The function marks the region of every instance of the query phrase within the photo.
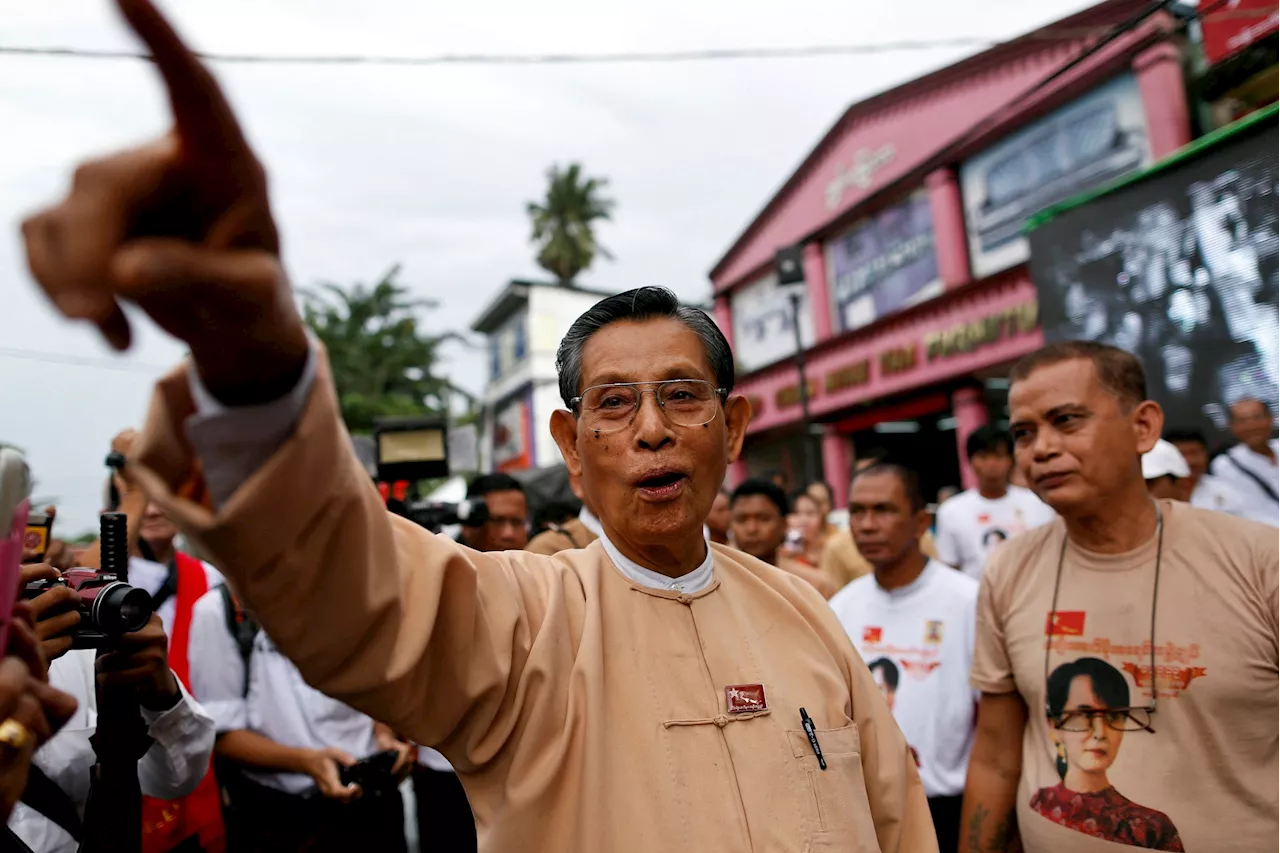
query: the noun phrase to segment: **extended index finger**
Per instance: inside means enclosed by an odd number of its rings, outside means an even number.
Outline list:
[[[189,49],[166,19],[150,0],[116,0],[127,22],[148,47],[168,89],[178,135],[185,150],[234,158],[239,155],[251,156],[250,150],[231,108],[212,74]]]

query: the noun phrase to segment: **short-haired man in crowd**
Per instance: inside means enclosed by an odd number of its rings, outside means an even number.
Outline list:
[[[1188,486],[1190,490],[1190,503],[1195,506],[1245,517],[1246,513],[1242,497],[1230,483],[1208,472],[1210,458],[1209,445],[1203,433],[1197,430],[1176,430],[1166,430],[1164,438],[1178,450],[1188,467]]]
[[[1161,438],[1153,447],[1142,456],[1142,472],[1149,493],[1156,499],[1188,501],[1191,493],[1190,469],[1186,461],[1173,444]]]
[[[717,494],[706,520],[709,541],[716,544],[730,545],[729,532],[732,517],[731,504],[731,493],[726,489],[722,488]]]
[[[1230,429],[1238,444],[1214,459],[1211,468],[1214,475],[1228,484],[1241,495],[1245,517],[1280,527],[1280,499],[1277,492],[1280,487],[1280,467],[1277,463],[1277,441],[1273,438],[1275,423],[1273,415],[1266,403],[1252,398],[1245,398],[1230,406]]]
[[[974,431],[966,442],[967,457],[978,481],[977,486],[952,497],[938,507],[936,520],[937,532],[936,541],[939,559],[975,579],[980,578],[989,553],[995,545],[1052,519],[1055,513],[1032,492],[1009,483],[1013,462],[1013,443],[1008,433],[986,424]]]
[[[762,479],[747,479],[735,489],[731,498],[731,528],[735,547],[751,556],[803,578],[827,598],[835,591],[826,577],[817,569],[787,558],[780,553],[787,534],[787,497],[773,481]]]
[[[600,537],[600,524],[598,519],[589,507],[579,478],[570,476],[569,483],[571,489],[582,505],[577,513],[557,523],[551,524],[531,540],[525,548],[529,552],[550,555],[566,550],[585,548]]]
[[[930,520],[914,473],[897,465],[878,463],[854,475],[849,498],[850,526],[860,552],[873,564],[873,574],[854,580],[830,600],[831,607],[880,684],[893,713],[916,757],[941,851],[955,853],[959,842],[961,801],[974,730],[975,694],[969,684],[978,581],[922,554],[919,541]]]
[[[1007,543],[993,554],[980,588],[972,684],[982,694],[965,795],[962,851],[1005,850],[1015,826],[1027,853],[1124,850],[1133,847],[1242,853],[1271,848],[1280,829],[1277,812],[1278,736],[1277,590],[1280,558],[1274,528],[1178,502],[1152,499],[1144,481],[1141,456],[1153,447],[1163,428],[1163,412],[1147,395],[1142,366],[1129,352],[1089,341],[1051,344],[1020,360],[1010,373],[1009,403],[1017,463],[1038,495],[1058,512],[1060,518]]]
[[[858,551],[851,529],[847,528],[834,530],[828,538],[819,562],[819,568],[838,591],[853,580],[872,573],[872,565]],[[854,464],[854,475],[873,465],[888,461],[888,454],[883,448],[872,448],[859,455]],[[937,556],[934,536],[930,530],[926,530],[919,541],[922,553],[931,558]]]
[[[469,499],[482,499],[488,510],[487,520],[482,525],[475,527],[463,526],[461,536],[463,543],[478,551],[496,551],[519,550],[526,547],[528,540],[528,506],[523,486],[513,477],[503,472],[477,476],[470,482],[465,496]]]

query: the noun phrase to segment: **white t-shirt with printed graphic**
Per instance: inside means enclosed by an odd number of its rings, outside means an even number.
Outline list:
[[[976,695],[968,681],[972,661],[978,582],[933,559],[911,585],[890,591],[881,588],[872,574],[853,580],[830,600],[831,606],[881,688],[902,731],[917,758],[920,776],[927,797],[961,795],[974,734]]]
[[[992,549],[1004,541],[1052,520],[1057,514],[1030,490],[1010,485],[1004,497],[994,500],[983,497],[977,489],[970,489],[943,502],[938,509],[936,541],[938,558],[976,580],[981,579],[984,566]]]

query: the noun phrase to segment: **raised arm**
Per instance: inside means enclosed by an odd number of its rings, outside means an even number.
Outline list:
[[[207,434],[186,371],[161,382],[129,468],[143,488],[225,573],[276,643],[310,683],[427,745],[445,744],[445,754],[464,767],[473,760],[454,746],[517,710],[513,695],[526,654],[546,615],[562,600],[558,571],[521,572],[511,558],[481,556],[389,515],[352,452],[322,355],[314,358],[280,260],[278,235],[268,202],[265,176],[215,81],[147,0],[117,0],[129,24],[147,45],[169,92],[175,128],[152,144],[80,166],[65,201],[26,220],[22,228],[33,276],[63,315],[93,321],[113,345],[124,349],[131,335],[120,303],[134,301],[160,326],[189,345],[194,370],[223,416],[236,416],[261,428],[249,444]],[[225,500],[217,510],[184,497],[202,462],[209,487]],[[280,417],[280,402],[298,399],[297,422]]]

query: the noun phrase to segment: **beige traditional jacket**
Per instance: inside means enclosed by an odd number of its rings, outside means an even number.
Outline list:
[[[175,495],[195,465],[183,424],[195,408],[185,372],[161,381],[132,463],[140,483],[227,576],[275,642],[314,687],[441,751],[458,771],[476,816],[481,850],[741,853],[797,851],[937,851],[930,815],[910,752],[874,682],[823,598],[802,580],[731,550],[714,545],[714,580],[697,595],[638,586],[618,572],[600,541],[552,557],[519,552],[481,554],[388,513],[355,456],[341,421],[325,360],[292,435],[216,512]],[[800,707],[812,717],[827,766],[823,771],[801,726]]]

